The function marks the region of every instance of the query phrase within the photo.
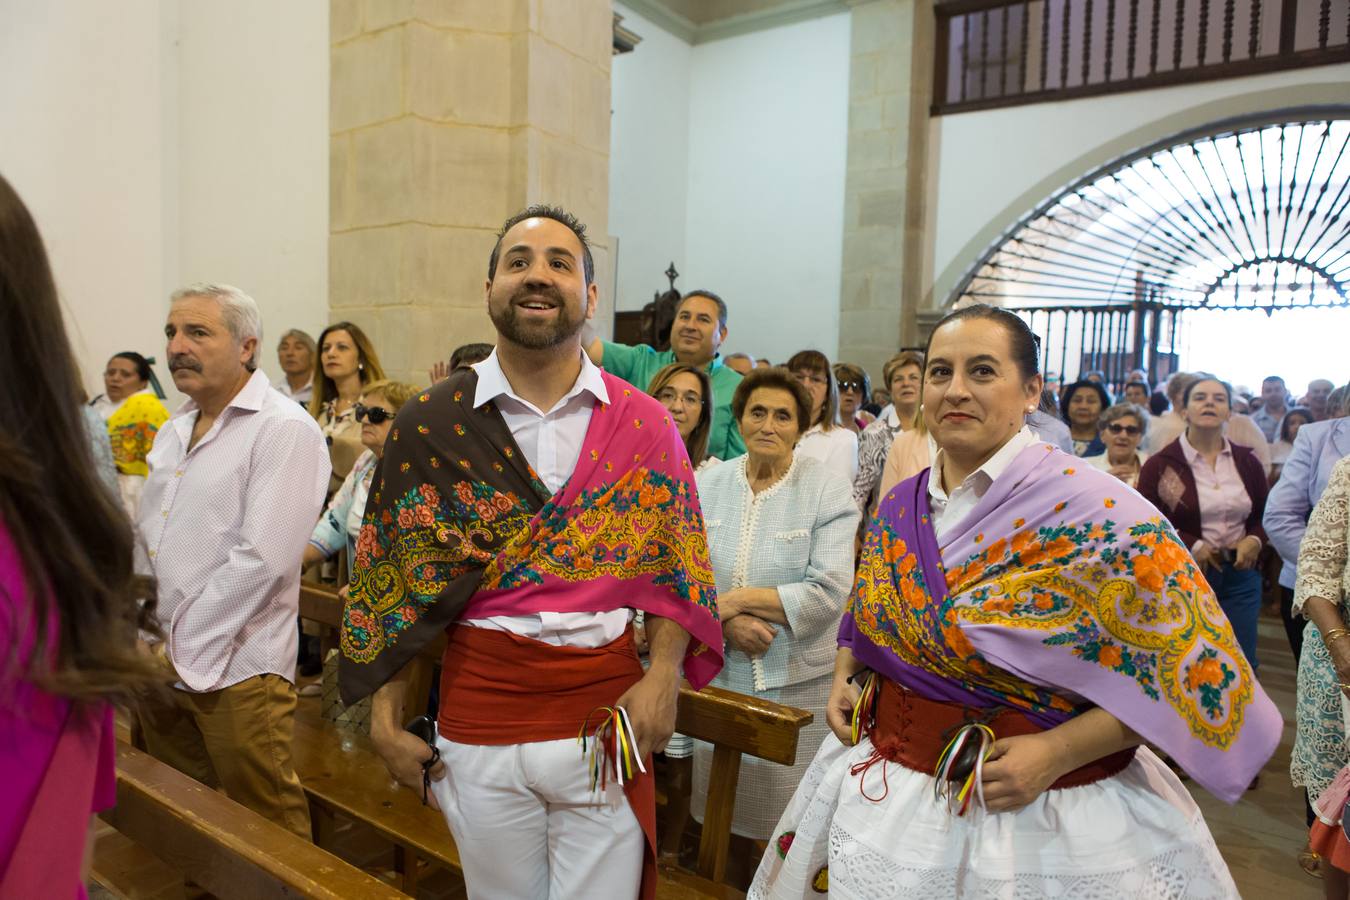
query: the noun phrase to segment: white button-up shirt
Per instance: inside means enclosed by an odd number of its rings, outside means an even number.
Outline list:
[[[474,409],[494,400],[512,435],[531,467],[550,491],[557,493],[574,472],[596,403],[609,403],[609,397],[600,369],[581,353],[582,368],[571,390],[546,413],[517,395],[503,372],[495,350],[488,358],[472,367],[479,376],[474,398]],[[627,626],[629,615],[627,608],[612,611],[577,613],[542,612],[523,616],[499,616],[465,621],[469,625],[506,631],[554,645],[598,648],[618,638]]]
[[[1002,475],[1020,452],[1039,441],[1025,424],[994,455],[975,471],[970,474],[948,495],[942,484],[942,467],[945,451],[938,451],[933,465],[928,487],[933,528],[940,545],[951,530],[970,514],[998,477]]]
[[[298,405],[271,388],[263,372],[257,370],[192,449],[188,450],[199,409],[190,399],[159,430],[147,461],[149,470],[137,521],[144,543],[137,548],[137,569],[157,579],[157,615],[167,639],[167,652],[184,688],[198,692],[220,690],[254,676],[271,673],[292,680],[296,657],[300,565],[305,545],[321,510],[331,470],[325,442],[316,422]]]

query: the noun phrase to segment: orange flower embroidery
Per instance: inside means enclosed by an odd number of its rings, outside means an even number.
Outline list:
[[[1111,498],[1106,498],[1104,501],[1104,506],[1109,509],[1114,507],[1116,505],[1116,501]]]
[[[1134,576],[1139,585],[1151,593],[1160,593],[1164,587],[1166,574],[1156,557],[1152,556],[1137,555],[1130,559]]]
[[[643,427],[643,421],[640,419],[634,419],[633,422],[635,429],[639,429]]]
[[[425,425],[420,425],[420,423],[417,427],[418,432],[421,434],[426,435],[430,433],[430,429]]]
[[[1123,663],[1123,655],[1120,648],[1113,644],[1108,644],[1101,647],[1098,654],[1098,661],[1102,666],[1110,668],[1117,668]]]
[[[418,398],[419,402],[426,403],[429,399],[429,393],[423,392]],[[457,392],[454,399],[458,401],[461,395]]]
[[[590,457],[592,461],[598,461],[600,457],[598,451],[594,449],[590,451]]]
[[[1064,510],[1067,506],[1067,502],[1059,502],[1054,508],[1054,512],[1060,512]]]
[[[1195,692],[1200,686],[1221,686],[1224,682],[1225,678],[1221,662],[1217,657],[1207,657],[1199,660],[1187,673],[1186,683],[1188,690]]]
[[[1025,519],[1019,518],[1013,522],[1013,526],[1015,529],[1022,528],[1025,524]]]

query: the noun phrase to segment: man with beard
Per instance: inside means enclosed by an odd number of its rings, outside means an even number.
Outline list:
[[[687,292],[680,300],[671,330],[671,350],[659,351],[648,345],[627,345],[604,341],[589,335],[582,340],[589,358],[610,373],[644,388],[658,371],[674,362],[705,369],[711,378],[714,404],[708,450],[711,457],[721,460],[731,459],[746,453],[746,448],[731,410],[731,400],[744,374],[725,364],[718,352],[727,335],[727,305],[719,296],[705,289]]]
[[[271,387],[256,362],[263,329],[255,301],[234,287],[199,283],[174,293],[165,329],[169,367],[176,386],[190,398],[158,431],[147,459],[149,470],[138,515],[138,571],[156,578],[158,595],[157,614],[165,640],[153,649],[162,658],[175,688],[162,697],[147,697],[139,713],[149,753],[303,837],[311,837],[307,802],[291,758],[300,562],[313,525],[321,511],[330,474],[329,453],[318,425],[301,406]]]
[[[489,897],[650,897],[655,887],[654,800],[649,753],[662,749],[673,731],[680,676],[701,687],[721,668],[722,643],[704,529],[685,445],[663,406],[628,384],[600,370],[582,352],[580,332],[598,297],[583,226],[563,210],[536,205],[506,220],[489,258],[485,303],[499,336],[488,359],[451,375],[398,412],[367,508],[343,621],[341,687],[347,703],[373,693],[371,735],[392,776],[442,810],[456,842],[470,895]],[[434,748],[404,729],[405,667],[427,643],[446,633]],[[644,674],[628,624],[634,609],[645,611],[651,665]],[[586,757],[576,741],[587,734]]]

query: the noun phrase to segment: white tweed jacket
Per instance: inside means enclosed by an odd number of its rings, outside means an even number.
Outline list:
[[[707,530],[715,581],[719,594],[740,587],[777,587],[787,620],[765,655],[753,658],[727,647],[727,663],[718,681],[739,690],[749,687],[760,692],[806,681],[832,671],[838,626],[854,577],[853,540],[861,517],[844,473],[798,453],[783,479],[754,496],[746,477],[746,456],[738,457],[697,473],[697,483]]]

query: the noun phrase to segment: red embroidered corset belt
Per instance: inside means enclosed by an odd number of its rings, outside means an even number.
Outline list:
[[[1006,707],[997,712],[972,709],[954,704],[927,699],[888,679],[881,679],[876,702],[874,724],[869,733],[876,751],[882,758],[928,775],[935,772],[940,755],[960,726],[975,722],[985,722],[999,738],[1037,733],[1044,730],[1021,713]],[[1125,769],[1134,758],[1135,748],[1130,748],[1104,757],[1065,774],[1051,785],[1050,790],[1083,786],[1116,775]],[[980,714],[990,712],[989,718]]]

